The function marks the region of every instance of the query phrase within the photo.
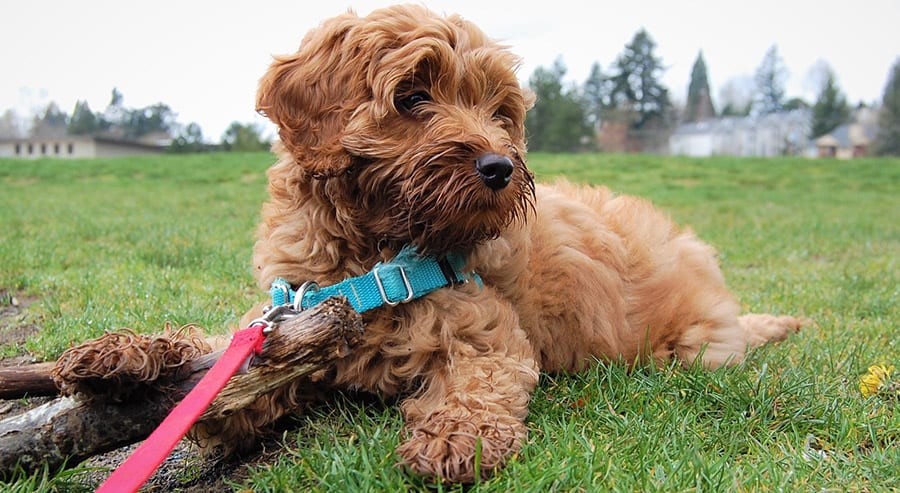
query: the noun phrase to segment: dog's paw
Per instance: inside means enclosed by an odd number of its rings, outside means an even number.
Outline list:
[[[481,477],[486,477],[521,447],[528,430],[522,421],[510,416],[501,416],[485,412],[461,412],[457,410],[437,410],[410,428],[410,437],[396,450],[404,463],[415,473],[460,483],[471,483],[476,480],[476,469]]]
[[[812,320],[805,318],[798,318],[793,316],[764,314],[751,313],[740,316],[738,320],[741,325],[745,330],[748,344],[752,347],[759,346],[769,342],[775,342],[787,339],[790,335],[800,331],[803,327],[813,324]]]

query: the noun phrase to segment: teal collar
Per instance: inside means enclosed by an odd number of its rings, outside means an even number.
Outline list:
[[[376,264],[371,271],[361,276],[350,278],[332,286],[320,287],[315,282],[307,282],[295,289],[286,279],[279,278],[273,281],[270,291],[273,307],[290,304],[299,311],[317,305],[329,297],[338,296],[345,296],[356,311],[360,313],[386,305],[391,306],[411,301],[443,287],[465,283],[472,279],[481,286],[483,282],[476,272],[463,272],[466,260],[460,255],[451,254],[440,259],[430,256],[420,256],[414,246],[406,245],[392,261]]]

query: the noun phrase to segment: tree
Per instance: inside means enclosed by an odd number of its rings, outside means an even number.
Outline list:
[[[208,146],[204,143],[203,138],[202,129],[197,123],[191,122],[179,132],[179,133],[173,140],[170,146],[169,151],[177,153],[189,153],[204,152],[208,150]]]
[[[148,107],[127,111],[127,117],[123,125],[125,138],[136,139],[150,134],[159,133],[169,134],[174,127],[176,115],[168,105],[162,103],[158,103]]]
[[[68,133],[71,135],[89,135],[96,134],[100,129],[100,125],[97,116],[91,110],[86,101],[77,101],[68,125]]]
[[[99,119],[101,128],[114,128],[120,131],[128,120],[128,111],[124,106],[124,95],[116,88],[112,88],[110,101],[104,112]]]
[[[530,151],[572,151],[581,147],[583,138],[591,135],[591,130],[585,114],[585,110],[580,101],[576,89],[563,90],[563,77],[566,72],[565,66],[559,57],[550,69],[538,67],[529,79],[529,85],[536,96],[535,106],[526,115],[526,126]]]
[[[875,153],[881,155],[891,155],[900,156],[900,59],[896,59],[892,67],[883,94],[881,108],[879,115],[879,129],[875,143]]]
[[[23,137],[25,134],[22,127],[23,122],[22,121],[13,109],[7,109],[0,118],[0,139],[17,139]]]
[[[794,97],[789,99],[784,103],[783,108],[784,111],[791,111],[799,109],[809,109],[811,106],[807,101],[800,97]]]
[[[753,99],[755,90],[754,85],[754,81],[752,77],[745,75],[728,79],[721,87],[719,93],[719,99],[721,106],[721,116],[745,116],[749,115],[753,103]]]
[[[138,140],[145,137],[160,135],[171,136],[177,128],[176,113],[167,105],[161,102],[143,108],[131,109],[125,107],[123,94],[116,88],[112,88],[109,104],[103,113],[96,115],[98,130],[105,131],[111,136],[122,139],[131,140]],[[166,140],[166,137],[159,140]]]
[[[592,64],[590,73],[583,87],[583,96],[585,111],[588,123],[595,129],[599,128],[605,112],[610,103],[609,98],[611,90],[610,80],[603,72],[599,63],[596,62]]]
[[[684,122],[695,122],[714,118],[716,114],[711,98],[709,83],[706,65],[701,51],[698,55],[693,65],[685,110]]]
[[[270,144],[261,137],[262,131],[257,125],[251,124],[245,124],[235,121],[228,128],[222,136],[222,146],[224,150],[230,151],[249,152],[267,150]]]
[[[785,84],[787,77],[787,70],[783,60],[778,53],[777,45],[773,45],[767,52],[761,64],[755,72],[756,94],[753,109],[754,113],[762,115],[779,112],[783,109],[785,94]]]
[[[672,106],[669,98],[668,89],[663,86],[659,79],[663,70],[661,60],[654,55],[655,43],[645,29],[641,29],[635,35],[630,43],[626,45],[623,53],[619,55],[614,64],[615,73],[610,79],[612,85],[610,99],[612,109],[628,121],[630,138],[639,142],[639,147],[656,145],[667,139],[666,132],[671,123]]]
[[[833,75],[833,71],[828,62],[822,59],[817,59],[809,68],[803,78],[802,85],[805,92],[812,94],[814,98],[822,91],[829,76]]]
[[[43,113],[43,114],[34,118],[34,124],[32,128],[32,135],[36,137],[59,137],[65,134],[68,122],[68,115],[60,109],[55,102],[50,102]]]
[[[541,150],[549,139],[548,130],[554,117],[555,103],[561,98],[562,90],[562,78],[566,70],[561,59],[557,58],[552,67],[548,69],[542,66],[537,67],[529,79],[529,86],[535,95],[535,103],[526,116],[526,128],[530,150]]]
[[[816,101],[812,109],[812,120],[811,137],[814,138],[821,136],[830,132],[842,124],[849,120],[850,113],[849,108],[845,97],[837,86],[836,78],[833,71],[829,70],[824,81]]]

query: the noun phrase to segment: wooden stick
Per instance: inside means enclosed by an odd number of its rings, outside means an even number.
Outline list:
[[[224,351],[219,351],[200,357],[186,365],[174,389],[167,393],[149,393],[141,401],[118,404],[96,402],[70,397],[63,397],[20,415],[0,420],[0,476],[8,477],[17,466],[29,473],[46,466],[54,470],[65,464],[75,464],[87,458],[146,438],[181,398],[193,388]],[[306,377],[315,372],[327,368],[337,359],[346,355],[359,340],[363,329],[361,318],[343,298],[333,298],[282,323],[266,340],[263,354],[255,359],[247,373],[233,377],[201,419],[220,417],[247,405],[260,396],[292,380]]]
[[[50,371],[54,366],[54,362],[46,362],[27,365],[4,367],[0,368],[0,399],[16,399],[27,396],[43,396],[56,394],[58,391],[51,377]]]

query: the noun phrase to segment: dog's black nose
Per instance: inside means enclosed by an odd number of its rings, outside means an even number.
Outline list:
[[[484,183],[493,190],[499,190],[507,186],[510,181],[514,166],[512,160],[505,156],[489,153],[478,157],[475,161],[475,167]]]

